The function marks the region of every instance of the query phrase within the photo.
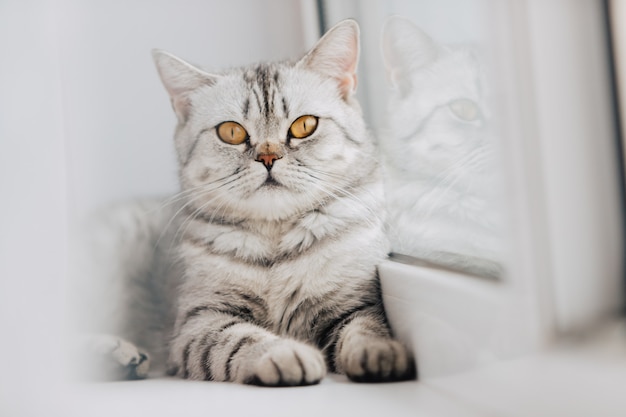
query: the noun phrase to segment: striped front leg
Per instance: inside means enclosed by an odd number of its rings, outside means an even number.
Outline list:
[[[406,347],[397,341],[392,339],[385,315],[380,304],[366,304],[345,313],[333,322],[325,331],[322,345],[332,368],[337,372],[346,374],[349,379],[358,382],[380,382],[416,379],[416,369],[413,357]]]
[[[319,350],[307,344],[294,340],[280,337],[253,323],[240,316],[204,308],[200,313],[188,318],[180,327],[171,347],[170,358],[170,374],[190,379],[203,380],[225,381],[268,386],[287,386],[316,384],[326,375],[326,369],[323,357]]]

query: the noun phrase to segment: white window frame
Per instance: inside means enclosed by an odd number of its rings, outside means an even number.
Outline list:
[[[505,279],[499,282],[485,280],[454,272],[390,261],[379,266],[386,309],[395,332],[417,352],[421,378],[434,377],[469,369],[483,364],[540,350],[563,334],[585,329],[619,310],[622,304],[623,267],[622,212],[614,114],[611,101],[609,64],[603,2],[598,0],[574,2],[566,0],[524,0],[513,2],[489,2],[489,8],[495,31],[503,37],[497,42],[499,76],[493,81],[506,90],[501,99],[500,126],[503,136],[501,155],[508,193],[508,211],[511,221],[511,254]],[[348,17],[356,18],[361,25],[363,45],[375,44],[381,17],[387,12],[380,2],[324,1],[327,25]],[[381,56],[377,47],[375,51],[363,48],[360,65],[360,97],[367,112],[369,99],[379,96],[380,85],[368,84],[367,76],[378,66],[369,64]],[[368,115],[377,123],[381,114]]]

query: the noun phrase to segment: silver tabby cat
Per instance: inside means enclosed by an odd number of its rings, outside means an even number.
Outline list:
[[[131,236],[118,240],[124,262],[135,266],[128,286],[117,276],[118,289],[135,287],[114,305],[126,316],[107,328],[124,337],[91,334],[87,342],[131,369],[130,376],[143,377],[148,372],[149,355],[155,363],[167,354],[167,373],[189,379],[223,381],[273,386],[318,384],[328,370],[343,373],[355,381],[388,381],[415,378],[415,363],[407,349],[392,338],[382,304],[377,264],[387,256],[388,242],[384,232],[384,199],[376,153],[354,96],[359,46],[357,24],[349,19],[333,27],[300,61],[261,64],[216,74],[203,71],[161,50],[153,53],[160,77],[169,95],[178,120],[175,137],[182,191],[165,209],[150,210],[160,203],[147,202],[132,209],[119,208],[117,216],[138,229],[133,234],[128,226],[117,227]],[[158,248],[135,257],[137,235],[142,238],[141,247]],[[176,265],[165,264],[173,241]],[[159,348],[162,338],[168,339],[166,352]],[[170,329],[168,310],[175,318]],[[125,269],[108,268],[114,273]],[[141,258],[145,267],[136,266]]]

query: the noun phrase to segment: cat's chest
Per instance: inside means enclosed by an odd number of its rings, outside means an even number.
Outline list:
[[[255,263],[272,264],[278,261],[295,257],[303,254],[317,244],[323,241],[338,229],[338,220],[329,215],[314,211],[293,220],[278,222],[248,222],[235,225],[223,225],[211,226],[205,231],[203,240],[210,242],[212,251],[216,253]]]

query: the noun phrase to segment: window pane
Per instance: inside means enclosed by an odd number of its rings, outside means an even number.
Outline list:
[[[353,3],[363,31],[361,99],[367,116],[377,133],[386,171],[390,232],[393,252],[438,265],[484,276],[497,277],[501,275],[505,249],[501,175],[498,165],[498,136],[495,129],[498,113],[492,99],[494,90],[489,62],[493,46],[487,22],[490,17],[486,2],[461,0],[431,1],[397,0]],[[333,15],[331,2],[326,2],[330,9],[330,20],[339,20],[346,9]]]

